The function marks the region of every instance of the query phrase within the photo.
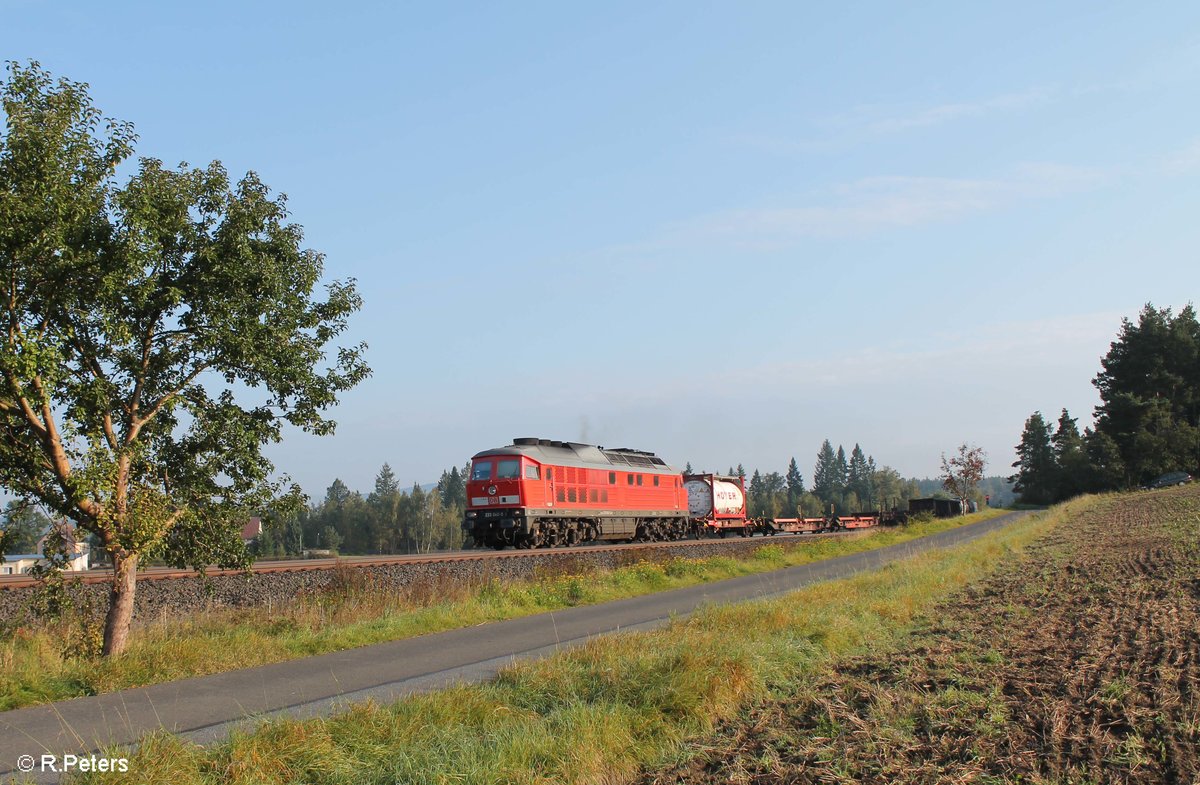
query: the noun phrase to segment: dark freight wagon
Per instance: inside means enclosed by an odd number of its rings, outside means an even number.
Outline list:
[[[943,518],[960,516],[967,513],[967,506],[964,500],[960,499],[927,498],[923,499],[909,499],[909,514],[913,515],[925,512],[930,512],[936,517]]]

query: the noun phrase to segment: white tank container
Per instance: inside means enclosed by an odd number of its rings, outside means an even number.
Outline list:
[[[744,495],[737,484],[720,480],[706,480],[694,479],[685,483],[685,488],[688,494],[689,513],[692,517],[701,518],[714,513],[721,515],[740,515],[744,513]]]

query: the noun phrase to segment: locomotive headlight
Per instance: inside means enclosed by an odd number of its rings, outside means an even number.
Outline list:
[[[466,517],[469,518],[473,518],[477,517],[477,512],[475,511],[467,511],[466,513]]]

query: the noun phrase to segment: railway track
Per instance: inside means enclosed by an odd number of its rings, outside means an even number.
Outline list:
[[[635,549],[681,548],[739,543],[745,543],[751,538],[733,537],[615,544],[594,544],[546,549],[493,551],[483,550],[459,550],[417,554],[366,556],[348,556],[314,559],[266,560],[256,562],[251,568],[251,573],[262,574],[319,571],[345,567],[368,567],[413,564],[423,564],[504,559],[523,559],[570,554],[594,554]],[[138,581],[172,580],[196,577],[195,570],[164,567],[150,567],[138,572]],[[782,534],[757,538],[766,541],[788,541],[842,537],[860,533],[864,530],[820,533]],[[72,573],[68,576],[85,584],[109,583],[112,571],[99,569]],[[38,584],[37,580],[24,575],[1,575],[0,590],[31,587]],[[243,570],[212,567],[206,570],[206,574],[212,576],[243,574]]]

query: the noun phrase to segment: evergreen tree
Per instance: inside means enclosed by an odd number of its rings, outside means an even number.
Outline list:
[[[1119,488],[1127,474],[1119,449],[1115,441],[1106,434],[1089,428],[1084,431],[1083,438],[1088,467],[1087,490],[1095,492]]]
[[[442,505],[447,508],[452,508],[461,510],[465,509],[465,483],[462,476],[458,471],[457,467],[453,467],[449,472],[444,472],[438,484],[438,491]]]
[[[1087,490],[1090,484],[1088,459],[1085,452],[1083,439],[1078,430],[1077,421],[1069,415],[1068,410],[1063,408],[1052,440],[1057,466],[1057,481],[1055,491],[1055,502],[1071,498]]]
[[[689,475],[694,474],[693,469],[689,460],[685,466],[683,473]]]
[[[367,500],[367,507],[365,519],[369,549],[375,553],[395,553],[402,539],[398,514],[400,494],[399,483],[389,465],[385,462],[375,480],[374,490]]]
[[[1053,501],[1057,479],[1057,465],[1051,439],[1051,428],[1040,412],[1035,412],[1026,422],[1020,443],[1016,448],[1019,459],[1012,466],[1018,470],[1010,479],[1014,484],[1014,489],[1025,503],[1044,504]]]
[[[855,494],[856,508],[870,503],[872,492],[872,469],[859,444],[856,443],[851,453],[848,465],[847,480],[847,492]]]
[[[741,463],[739,463],[736,469],[736,475],[745,481],[746,476],[746,471]]]
[[[805,492],[804,483],[796,461],[793,456],[789,463],[786,475],[786,483],[788,502],[788,509],[794,511],[799,504],[801,498]]]
[[[1117,446],[1124,471],[1121,486],[1144,484],[1160,474],[1179,469],[1196,470],[1200,465],[1200,329],[1193,306],[1186,306],[1176,318],[1169,308],[1158,310],[1148,303],[1140,313],[1137,325],[1124,319],[1119,336],[1101,362],[1103,370],[1093,380],[1103,403],[1096,408],[1096,431],[1103,434]]]
[[[813,494],[826,503],[834,501],[840,490],[840,485],[836,454],[827,438],[821,446],[813,472]]]
[[[848,461],[843,447],[839,445],[836,455],[837,494],[844,494],[847,486],[849,475]]]
[[[375,496],[388,496],[399,492],[399,484],[389,464],[385,462],[381,468],[375,479],[374,492]]]

